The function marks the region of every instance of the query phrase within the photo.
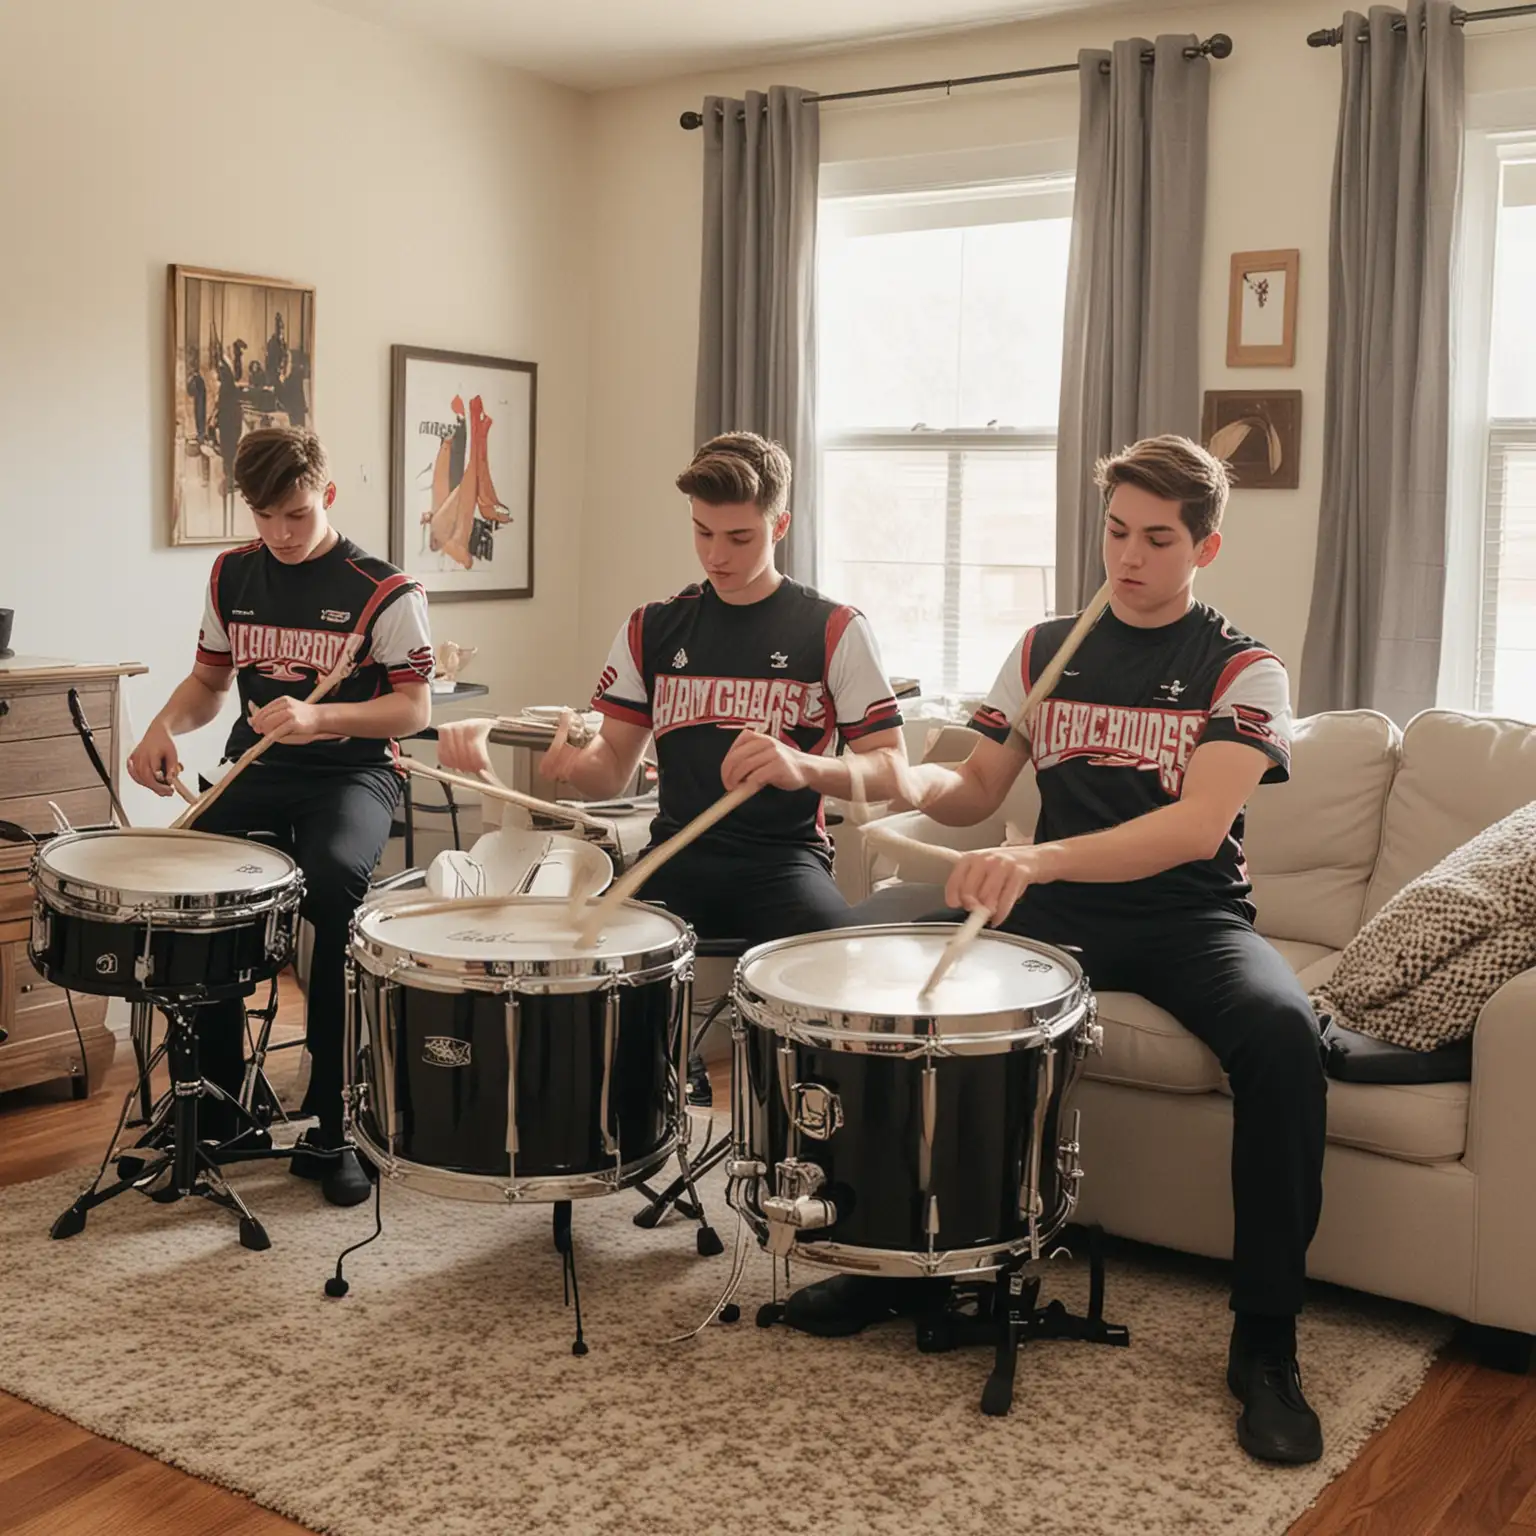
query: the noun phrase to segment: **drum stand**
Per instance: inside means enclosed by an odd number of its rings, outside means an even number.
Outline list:
[[[698,1221],[697,1250],[701,1256],[713,1256],[724,1252],[723,1242],[709,1222],[695,1183],[730,1154],[732,1143],[729,1128],[714,1142],[706,1135],[704,1148],[698,1158],[690,1158],[681,1142],[676,1152],[681,1173],[660,1193],[644,1182],[634,1186],[649,1202],[632,1217],[634,1224],[644,1229],[654,1228],[673,1207],[686,1219]],[[695,1048],[732,999],[728,991],[715,1001],[691,1040],[690,1049]],[[679,1096],[684,1099],[683,1114],[687,1114],[685,1085],[679,1083]]]
[[[1086,1316],[1069,1313],[1058,1298],[1041,1308],[1037,1305],[1042,1276],[1023,1272],[1031,1260],[1027,1253],[1009,1258],[992,1280],[955,1285],[943,1310],[917,1318],[916,1343],[924,1353],[938,1353],[969,1344],[994,1344],[995,1362],[982,1393],[981,1408],[986,1416],[1007,1416],[1012,1404],[1018,1348],[1032,1339],[1066,1339],[1124,1347],[1130,1344],[1129,1328],[1103,1320],[1104,1262],[1101,1228],[1083,1228],[1090,1265],[1090,1294]],[[976,1305],[974,1313],[958,1309],[972,1299]]]
[[[238,1194],[223,1180],[221,1163],[290,1156],[292,1151],[263,1145],[242,1149],[233,1144],[255,1131],[266,1142],[265,1129],[247,1107],[200,1075],[195,1012],[201,1004],[168,998],[156,1003],[168,1020],[167,1041],[154,1053],[148,1051],[147,1007],[142,1019],[135,1008],[135,1024],[144,1023],[143,1039],[134,1035],[140,1070],[139,1081],[130,1088],[104,1158],[92,1184],[50,1227],[53,1239],[71,1238],[84,1228],[89,1211],[132,1188],[163,1205],[196,1195],[239,1215],[239,1243],[256,1252],[271,1247],[267,1233]],[[172,1087],[148,1119],[148,1129],[137,1145],[125,1154],[117,1146],[136,1096],[146,1109],[150,1103],[150,1074],[163,1058],[168,1063]],[[213,1145],[198,1139],[198,1103],[203,1097],[218,1098],[233,1108],[243,1123],[242,1129],[225,1143]],[[101,1186],[109,1165],[115,1162],[117,1177],[111,1184]]]

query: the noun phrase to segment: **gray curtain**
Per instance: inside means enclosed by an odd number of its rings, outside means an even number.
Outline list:
[[[766,93],[749,92],[743,101],[708,96],[704,103],[703,249],[695,430],[698,443],[724,431],[751,430],[783,443],[792,458],[791,527],[779,565],[795,579],[814,584],[816,556],[815,320],[814,309],[819,152],[819,111],[802,90],[775,86]]]
[[[1078,611],[1102,583],[1102,500],[1091,479],[1095,461],[1149,434],[1172,432],[1199,437],[1198,320],[1206,180],[1209,61],[1182,55],[1197,40],[1192,34],[1158,37],[1152,66],[1142,63],[1145,39],[1118,41],[1111,52],[1084,50],[1079,54],[1080,126],[1066,309],[1057,459],[1056,608],[1061,614]]]
[[[1391,24],[1405,14],[1383,6],[1343,16],[1341,101],[1332,200],[1324,468],[1313,592],[1300,679],[1299,708],[1306,715],[1330,709],[1374,708],[1401,722],[1435,702],[1443,613],[1450,392],[1451,248],[1460,188],[1463,128],[1463,38],[1447,0],[1412,0],[1401,32]]]

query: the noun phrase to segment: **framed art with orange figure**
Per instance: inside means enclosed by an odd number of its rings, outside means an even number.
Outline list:
[[[421,583],[430,600],[441,601],[532,597],[533,593],[533,537],[536,428],[536,363],[397,345],[392,348],[391,562]]]

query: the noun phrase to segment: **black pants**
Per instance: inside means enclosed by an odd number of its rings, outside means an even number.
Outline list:
[[[362,901],[388,834],[400,789],[399,775],[391,768],[286,767],[256,762],[198,819],[194,830],[230,835],[267,834],[260,839],[289,853],[302,869],[306,886],[300,913],[313,925],[313,946],[308,980],[306,1041],[312,1060],[310,1085],[300,1114],[319,1116],[322,1129],[333,1136],[341,1130],[345,963],[349,921]],[[232,1094],[238,1090],[244,1069],[244,1004],[236,999],[200,1009],[199,1038],[202,1073]]]
[[[1095,992],[1135,992],[1167,1011],[1213,1051],[1227,1075],[1233,1096],[1232,1186],[1234,1210],[1233,1311],[1274,1315],[1296,1314],[1302,1309],[1306,1253],[1320,1217],[1326,1122],[1326,1084],[1318,1020],[1286,960],[1237,912],[1214,910],[1152,913],[1134,920],[1076,917],[1050,904],[1049,888],[1028,892],[1003,925],[1005,930],[1060,947],[1074,946]],[[848,921],[862,923],[964,916],[943,909],[941,888],[896,885],[852,909]]]
[[[702,840],[682,850],[652,876],[637,894],[640,900],[659,903],[691,924],[700,939],[739,939],[749,946],[786,936],[836,927],[846,921],[850,906],[838,890],[825,858],[812,848],[795,845],[756,849],[723,848]]]

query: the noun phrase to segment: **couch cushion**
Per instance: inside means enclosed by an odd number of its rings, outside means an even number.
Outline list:
[[[1459,1160],[1465,1153],[1471,1084],[1458,1082],[1417,1085],[1380,1085],[1330,1081],[1328,1091],[1328,1140],[1411,1162],[1431,1163]]]
[[[1383,812],[1398,760],[1399,734],[1390,720],[1372,711],[1340,711],[1304,718],[1296,723],[1289,783],[1259,787],[1249,803],[1244,843],[1261,933],[1270,937],[1304,941],[1340,950],[1360,926],[1366,893],[1379,852]]]
[[[1103,1054],[1088,1057],[1085,1074],[1097,1080],[1170,1092],[1191,1093],[1226,1091],[1225,1076],[1214,1053],[1167,1012],[1137,994],[1105,991],[1097,995],[1099,1021],[1105,1030]],[[1324,947],[1295,941],[1271,941],[1294,969],[1330,974],[1338,953]]]
[[[1219,1089],[1224,1077],[1216,1056],[1167,1012],[1134,993],[1104,992],[1097,994],[1099,1020],[1104,1030],[1103,1053],[1089,1057],[1084,1072],[1097,1080],[1176,1093],[1202,1093]]]
[[[1422,713],[1409,722],[1401,742],[1401,761],[1388,798],[1379,856],[1366,896],[1362,921],[1374,915],[1388,899],[1463,843],[1536,797],[1536,724],[1436,710]]]

